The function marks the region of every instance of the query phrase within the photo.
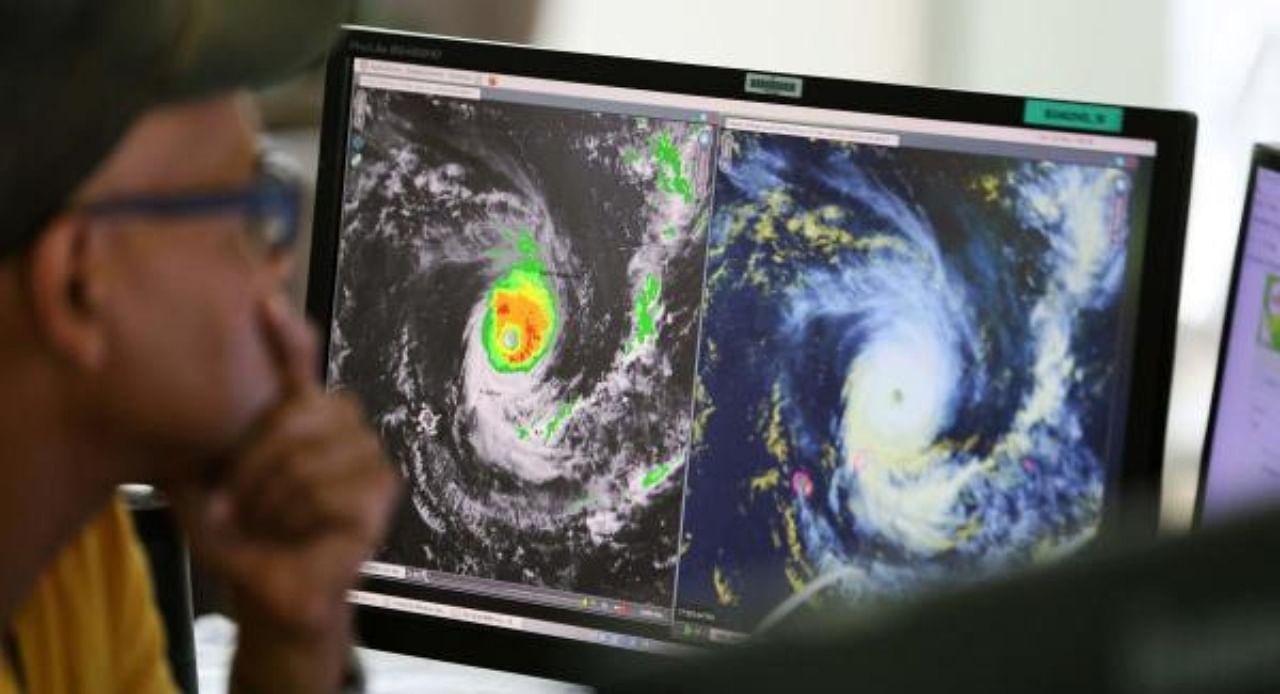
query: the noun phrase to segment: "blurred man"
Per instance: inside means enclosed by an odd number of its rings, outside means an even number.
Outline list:
[[[198,559],[227,582],[241,630],[231,686],[245,692],[326,692],[340,688],[352,632],[345,593],[382,531],[397,484],[356,404],[322,392],[316,380],[316,348],[308,328],[281,298],[298,216],[298,189],[257,151],[255,117],[238,88],[262,85],[308,63],[322,53],[346,10],[338,0],[4,0],[0,5],[0,91],[6,98],[0,173],[0,489],[0,625],[4,634],[0,692],[164,692],[174,688],[164,660],[163,639],[139,545],[114,490],[122,482],[152,482],[169,493]]]

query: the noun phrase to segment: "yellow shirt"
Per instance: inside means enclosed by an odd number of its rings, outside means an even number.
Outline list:
[[[5,659],[0,659],[0,694],[172,693],[177,691],[168,669],[163,631],[153,598],[148,569],[128,512],[119,501],[115,502],[88,526],[43,574],[10,625],[17,642],[27,687],[19,689]]]

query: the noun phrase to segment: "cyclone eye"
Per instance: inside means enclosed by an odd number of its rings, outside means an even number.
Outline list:
[[[516,349],[519,345],[519,336],[514,328],[508,327],[504,332],[502,336],[502,344],[505,349],[512,351]]]

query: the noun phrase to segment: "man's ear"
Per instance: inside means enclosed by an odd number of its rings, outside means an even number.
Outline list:
[[[54,219],[37,238],[29,253],[28,291],[35,326],[48,347],[66,361],[83,370],[96,371],[105,363],[107,342],[102,301],[103,280],[100,254],[101,244],[93,232],[92,223],[81,215],[63,214]]]

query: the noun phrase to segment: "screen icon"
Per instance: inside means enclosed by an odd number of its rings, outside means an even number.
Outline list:
[[[1270,350],[1280,353],[1280,275],[1269,274],[1265,283],[1263,316],[1259,330],[1259,342]]]

